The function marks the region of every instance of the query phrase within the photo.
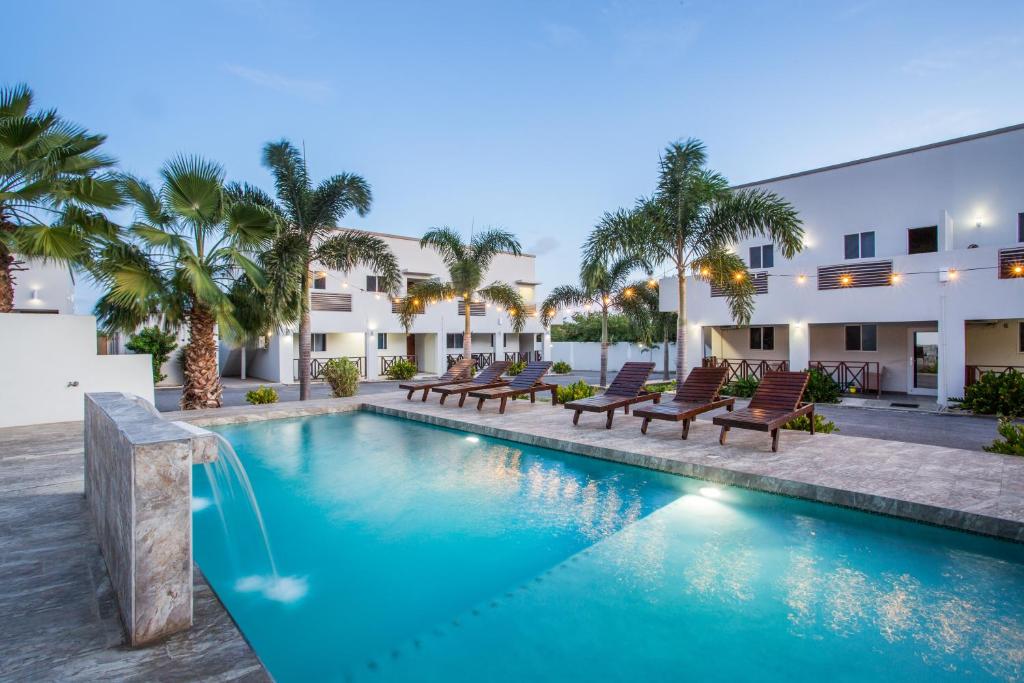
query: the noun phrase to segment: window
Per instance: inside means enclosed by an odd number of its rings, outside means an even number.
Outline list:
[[[864,325],[847,325],[845,328],[845,346],[847,351],[877,351],[877,326],[873,324],[868,324]]]
[[[535,338],[535,342],[542,343],[544,339],[543,338],[543,333],[536,333]]]
[[[875,257],[875,234],[873,230],[868,232],[845,234],[844,239],[845,259],[870,258]]]
[[[1018,213],[1018,242],[1024,242],[1024,213]]]
[[[518,336],[512,333],[504,333],[503,338],[503,346],[507,348],[510,344],[510,340]]]
[[[388,337],[387,333],[377,332],[377,350],[387,350],[388,346]]]
[[[415,279],[417,278],[408,278],[406,282],[406,290],[407,292],[411,289],[417,284],[426,280],[422,278]]]
[[[315,273],[313,281],[313,288],[319,290],[325,290],[327,283],[327,278],[326,273]]]
[[[1019,329],[1019,345],[1018,349],[1019,353],[1024,353],[1024,322],[1018,323]]]
[[[749,331],[750,333],[750,350],[774,350],[774,327],[751,327]]]
[[[770,244],[761,246],[751,247],[750,250],[749,267],[754,269],[769,268],[773,268],[773,245]]]
[[[326,352],[326,334],[313,333],[311,336],[311,350],[314,352]]]
[[[929,227],[914,228],[908,229],[908,254],[933,253],[938,251],[938,235],[937,226],[927,226]]]
[[[383,291],[380,287],[380,276],[376,275],[368,275],[366,278],[366,292],[379,292]]]
[[[446,336],[446,347],[449,349],[453,349],[462,348],[464,344],[464,333],[448,333]]]

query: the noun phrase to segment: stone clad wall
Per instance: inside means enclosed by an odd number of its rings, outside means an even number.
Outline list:
[[[136,396],[118,393],[98,393],[85,396],[85,494],[110,578],[119,604],[131,646],[142,645],[192,626],[192,585],[191,472],[195,455],[207,460],[216,450],[215,436],[204,430],[164,420]]]

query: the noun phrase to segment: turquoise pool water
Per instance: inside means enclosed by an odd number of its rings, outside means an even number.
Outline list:
[[[456,681],[879,680],[1020,680],[1024,658],[1024,547],[844,509],[752,492],[365,413],[261,422],[216,428],[236,447],[261,507],[273,564],[238,482],[212,490],[203,466],[196,466],[194,511],[196,560],[276,680]]]

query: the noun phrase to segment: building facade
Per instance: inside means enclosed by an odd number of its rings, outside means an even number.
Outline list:
[[[13,312],[26,313],[74,314],[74,282],[67,266],[35,259],[26,259],[17,263],[17,268],[24,268],[13,273],[16,279],[14,295]]]
[[[378,291],[377,274],[361,267],[346,274],[318,267],[312,272],[313,286],[310,295],[312,339],[312,375],[319,380],[324,362],[332,358],[348,357],[358,364],[366,380],[381,377],[398,358],[413,361],[421,373],[441,373],[462,356],[464,327],[461,302],[440,302],[427,306],[407,333],[398,321],[396,302],[385,292]],[[473,356],[481,367],[495,360],[542,359],[549,354],[550,339],[537,316],[535,256],[499,254],[493,261],[482,282],[503,281],[518,288],[527,305],[528,320],[523,332],[514,333],[508,314],[482,302],[470,305]],[[296,329],[273,334],[257,345],[243,349],[222,343],[221,362],[222,374],[255,377],[274,382],[291,383],[298,380],[299,341]],[[401,296],[417,281],[433,278],[448,281],[448,270],[434,250],[420,248],[419,239],[374,232],[384,240],[398,258],[403,279]]]
[[[1024,370],[1024,124],[740,186],[768,190],[788,200],[798,212],[806,234],[804,250],[787,260],[764,238],[735,244],[735,251],[747,261],[756,288],[755,311],[748,327],[734,326],[723,296],[705,283],[690,278],[687,283],[688,365],[727,362],[732,376],[758,375],[767,369],[821,367],[845,388],[868,393],[883,392],[932,395],[941,403],[963,395],[965,386],[985,372],[1001,372],[1012,366]],[[676,310],[676,279],[667,278],[661,286],[661,309]]]

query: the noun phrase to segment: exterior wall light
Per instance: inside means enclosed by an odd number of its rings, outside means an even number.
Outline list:
[[[41,301],[39,297],[39,289],[34,287],[31,291],[30,303],[40,303]]]

